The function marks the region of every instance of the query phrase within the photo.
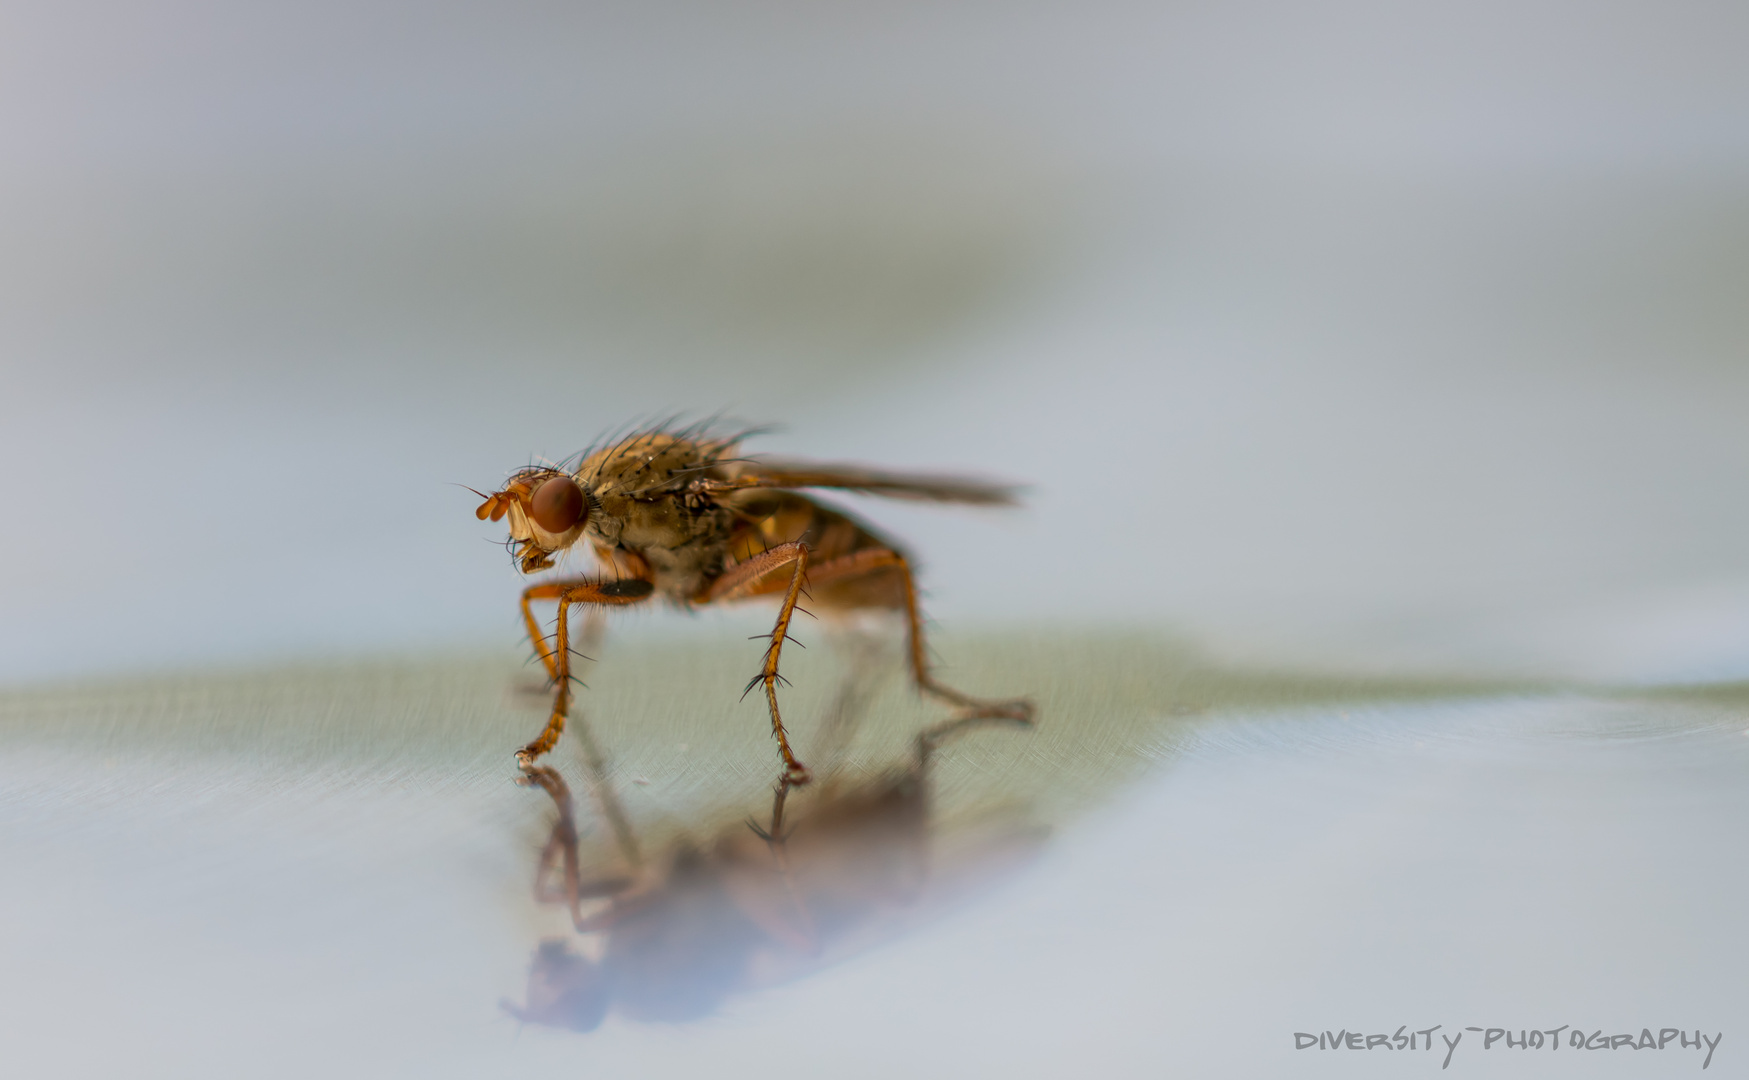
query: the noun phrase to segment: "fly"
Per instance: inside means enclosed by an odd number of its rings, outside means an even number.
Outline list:
[[[992,719],[1031,724],[1034,708],[1027,699],[985,700],[949,687],[934,679],[928,659],[911,562],[899,546],[843,511],[822,504],[802,492],[821,487],[902,499],[993,506],[1016,503],[1012,487],[961,477],[888,473],[853,465],[738,457],[740,435],[720,436],[701,426],[682,429],[653,428],[615,439],[584,455],[575,469],[539,465],[518,471],[476,510],[480,520],[508,521],[509,543],[524,574],[553,568],[555,555],[579,548],[593,553],[604,574],[546,581],[524,589],[520,605],[529,635],[556,691],[546,728],[515,755],[524,772],[559,742],[571,703],[571,608],[622,608],[660,597],[682,607],[779,597],[779,609],[760,668],[745,689],[762,688],[784,770],[784,786],[807,784],[811,774],[790,748],[778,705],[779,661],[800,596],[807,590],[811,609],[823,612],[894,611],[905,619],[910,676],[918,691],[956,707],[952,720]],[[555,631],[549,638],[534,614],[535,602],[557,603]]]

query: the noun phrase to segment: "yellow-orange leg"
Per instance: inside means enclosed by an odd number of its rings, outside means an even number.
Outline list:
[[[536,600],[558,600],[568,589],[593,584],[587,579],[552,581],[528,587],[523,591],[520,602],[520,608],[530,640],[547,671],[549,679],[556,678],[558,670],[554,652],[532,609],[532,602]]]
[[[1034,711],[1032,701],[1025,699],[999,701],[976,698],[937,682],[930,670],[914,578],[907,562],[899,553],[886,548],[868,548],[822,564],[811,570],[810,579],[816,586],[886,569],[896,569],[901,573],[908,632],[908,653],[914,681],[919,690],[960,707],[954,720],[1001,719],[1025,725],[1031,724]]]
[[[540,735],[516,754],[519,766],[527,772],[534,760],[553,748],[563,732],[570,701],[569,609],[573,604],[597,604],[607,606],[624,606],[644,601],[654,590],[650,582],[634,579],[598,582],[584,580],[553,582],[531,587],[523,593],[522,609],[534,644],[555,684],[555,701],[547,724]],[[530,601],[554,598],[558,603],[555,631],[550,645],[532,614]]]
[[[808,546],[798,540],[778,545],[733,567],[709,585],[700,598],[703,602],[727,601],[765,592],[764,579],[788,566],[792,566],[789,583],[767,648],[761,670],[748,684],[748,690],[763,683],[773,729],[786,770],[784,785],[802,785],[810,781],[810,773],[792,752],[782,722],[776,694],[781,653],[807,571],[809,551]]]
[[[599,812],[611,827],[617,844],[629,865],[635,868],[641,865],[641,853],[607,771],[605,757],[583,717],[567,715],[567,726],[573,729],[580,744],[591,793]],[[582,649],[593,653],[600,645],[605,629],[604,607],[590,607],[582,633],[570,635],[581,642],[581,650],[572,650],[582,657]],[[523,614],[529,625],[530,636],[550,674],[554,664],[550,651],[530,608],[530,597],[525,594],[522,603]],[[537,782],[546,787],[545,781],[530,781],[531,772],[520,780],[524,783]]]

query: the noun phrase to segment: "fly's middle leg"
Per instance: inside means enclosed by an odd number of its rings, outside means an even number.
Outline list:
[[[738,564],[714,582],[701,598],[706,601],[730,600],[763,592],[764,579],[789,566],[790,578],[764,657],[760,672],[748,684],[746,692],[761,684],[767,701],[773,731],[785,769],[783,784],[796,787],[810,782],[811,774],[792,752],[782,721],[776,691],[780,680],[779,661],[808,571],[809,548],[799,540],[778,545]]]

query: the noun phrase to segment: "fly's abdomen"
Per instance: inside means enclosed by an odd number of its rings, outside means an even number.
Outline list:
[[[850,516],[791,492],[761,491],[736,508],[740,519],[732,534],[728,558],[731,565],[783,543],[801,541],[810,548],[810,594],[813,605],[843,608],[902,608],[904,604],[904,575],[892,565],[848,574],[843,560],[864,550],[898,550],[894,545]]]

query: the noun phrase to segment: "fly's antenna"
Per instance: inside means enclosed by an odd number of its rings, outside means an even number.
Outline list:
[[[489,494],[478,491],[470,486],[458,483],[450,485],[460,487],[471,492],[483,500],[480,506],[476,510],[476,517],[483,521],[489,518],[495,521],[503,518],[503,512],[499,500],[499,494]],[[496,510],[497,516],[492,516]]]

